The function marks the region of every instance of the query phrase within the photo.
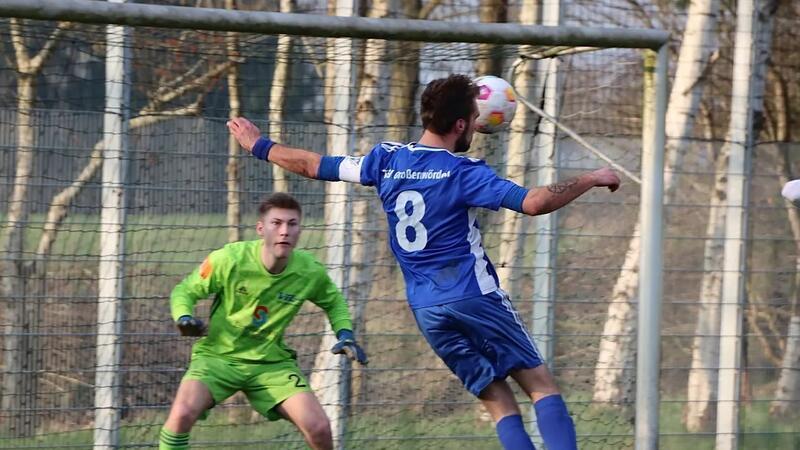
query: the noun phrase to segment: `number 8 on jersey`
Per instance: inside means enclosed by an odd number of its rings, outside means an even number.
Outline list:
[[[398,193],[394,211],[398,218],[395,230],[398,244],[404,250],[408,252],[418,251],[425,248],[428,239],[427,230],[421,222],[425,212],[425,204],[423,196],[419,192],[412,190],[409,190]],[[409,240],[408,228],[413,228],[414,232],[413,238]],[[411,207],[410,214],[407,213],[406,206],[411,202]]]

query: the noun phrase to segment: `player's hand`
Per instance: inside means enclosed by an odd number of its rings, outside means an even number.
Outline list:
[[[205,334],[206,328],[202,321],[193,317],[188,315],[184,315],[178,319],[176,325],[182,336],[201,336]]]
[[[353,333],[351,330],[342,329],[337,333],[337,337],[339,340],[330,351],[335,354],[344,354],[351,360],[357,361],[362,365],[368,364],[368,360],[364,351],[355,341]]]
[[[251,153],[255,143],[261,135],[259,128],[247,119],[242,117],[240,117],[229,120],[226,124],[230,132],[244,149]]]
[[[606,167],[606,168],[599,169],[591,172],[595,179],[595,187],[607,187],[612,192],[616,191],[619,187],[620,183],[620,179],[618,175],[611,169]]]
[[[787,182],[783,187],[781,193],[784,198],[789,201],[796,206],[800,207],[800,179],[796,179]]]

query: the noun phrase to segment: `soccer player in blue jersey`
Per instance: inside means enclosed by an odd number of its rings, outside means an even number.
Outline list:
[[[422,94],[421,115],[424,131],[419,141],[406,144],[380,142],[364,157],[327,156],[278,144],[260,134],[260,130],[245,118],[237,118],[228,122],[229,130],[243,147],[259,159],[267,160],[297,174],[322,180],[356,182],[376,188],[388,220],[391,247],[404,276],[409,304],[421,331],[433,349],[472,394],[478,397],[495,420],[498,437],[505,449],[521,450],[534,448],[522,421],[520,408],[506,379],[510,375],[533,400],[541,433],[548,450],[577,449],[574,425],[553,378],[514,307],[498,283],[498,277],[482,246],[476,211],[479,207],[497,210],[502,207],[531,215],[546,214],[564,206],[593,187],[606,187],[614,192],[621,181],[611,169],[603,168],[549,186],[527,189],[498,176],[483,161],[457,155],[469,149],[478,113],[476,99],[479,89],[464,74],[431,81]]]

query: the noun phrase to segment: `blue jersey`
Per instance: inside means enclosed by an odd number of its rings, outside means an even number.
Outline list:
[[[483,161],[456,155],[445,149],[429,147],[414,143],[405,144],[381,143],[373,148],[365,157],[346,157],[339,166],[339,179],[376,187],[389,223],[390,245],[404,275],[408,300],[412,309],[444,304],[497,291],[499,287],[496,271],[485,253],[477,220],[477,207],[498,210],[505,196],[517,185],[511,181],[498,177]]]

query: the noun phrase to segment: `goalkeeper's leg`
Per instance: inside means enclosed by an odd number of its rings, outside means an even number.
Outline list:
[[[291,396],[276,407],[277,411],[284,417],[295,425],[303,435],[309,447],[315,450],[332,450],[333,446],[332,433],[329,420],[318,400],[312,392],[301,392]]]
[[[189,435],[191,429],[200,416],[214,404],[211,392],[205,384],[198,380],[184,379],[181,383],[170,411],[169,417],[160,432],[159,439],[159,450],[183,450],[189,448]]]

